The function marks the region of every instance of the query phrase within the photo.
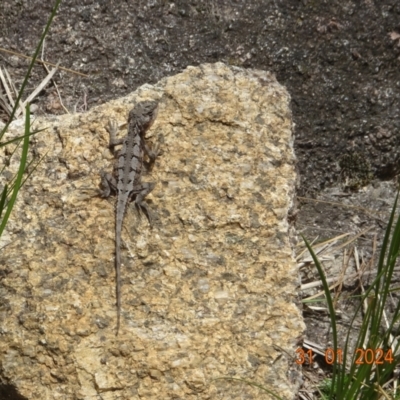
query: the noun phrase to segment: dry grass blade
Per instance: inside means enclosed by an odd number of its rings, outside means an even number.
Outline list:
[[[302,300],[305,302],[310,301],[314,299],[318,298],[324,295],[325,293],[323,290],[315,294],[304,299]],[[343,282],[339,280],[334,284],[330,286],[329,287],[330,291],[341,285],[342,285]],[[330,281],[339,279],[337,278],[329,278]],[[318,281],[319,284],[322,285],[322,281]],[[355,274],[352,278],[356,278]],[[328,279],[327,280],[328,282]]]
[[[62,100],[61,95],[56,82],[53,79],[53,84],[56,90],[57,94],[59,98],[60,103],[62,107],[67,114],[70,114],[68,110],[64,105]],[[44,67],[49,74],[49,70],[45,64],[43,64]]]
[[[336,281],[335,284],[329,286],[329,289],[332,290],[338,287],[342,287],[345,277],[342,273],[340,277],[328,278],[325,280],[329,283]],[[361,274],[365,275],[367,274],[371,274],[374,272],[366,272],[364,267],[363,271],[358,271],[346,277],[346,280],[348,284],[356,280],[361,278]],[[301,285],[301,290],[304,291],[318,286],[322,286],[322,281],[315,281],[307,284]],[[302,300],[305,301],[310,301],[314,299],[318,298],[324,295],[325,293],[322,289],[321,291]]]
[[[6,92],[7,98],[6,98],[0,94],[0,104],[3,108],[9,117],[15,104],[15,103],[10,85],[13,89],[14,93],[16,92],[15,88],[8,73],[5,68],[4,73],[0,67],[0,79],[3,86]],[[53,77],[57,71],[58,65],[57,66],[51,70],[48,74],[42,81],[39,85],[28,97],[22,104],[23,105],[19,104],[18,109],[15,113],[15,117],[18,118],[21,114],[25,116],[25,108],[27,104],[32,102],[32,101],[43,89]]]
[[[332,249],[332,253],[350,244],[360,237],[364,235],[370,231],[373,227],[369,227],[362,231],[357,234],[345,242],[340,244],[338,247],[334,248],[333,247],[338,241],[346,237],[351,235],[350,231],[327,240],[316,245],[312,242],[311,244],[316,248],[314,250],[316,254],[320,254],[324,250],[328,249],[330,244]],[[300,259],[302,264],[298,265],[300,267],[305,263],[311,262],[312,260],[311,256],[307,256],[306,258],[301,259],[307,251],[305,245],[304,248],[299,254],[296,258],[299,263]]]
[[[334,250],[338,250],[342,248],[355,241],[355,240],[369,232],[374,227],[369,227],[362,231],[357,234],[347,241],[343,243]]]
[[[5,67],[4,69],[4,73],[0,67],[0,79],[3,87],[5,91],[7,97],[3,96],[4,95],[0,96],[1,104],[4,110],[8,116],[10,116],[12,112],[13,107],[15,106],[15,102],[13,98],[13,94],[12,92],[16,93],[16,90],[14,85]],[[19,113],[24,112],[24,110],[20,105],[19,108]]]
[[[0,106],[5,112],[8,116],[11,115],[12,109],[9,104],[6,98],[6,97],[3,96],[1,92],[0,95]]]
[[[348,232],[327,240],[316,245],[315,246],[316,248],[317,246],[320,248],[314,250],[317,254],[321,253],[323,249],[328,248],[328,246],[333,242],[334,244],[341,239],[345,237],[350,235],[351,233]],[[307,251],[307,248],[302,244],[303,249],[296,258],[297,258],[298,261],[302,258]],[[307,260],[313,261],[312,260],[311,256],[307,256],[307,258],[302,260],[303,263],[308,262]],[[311,244],[313,247],[314,245],[315,239]]]
[[[5,73],[9,83],[13,90],[14,96],[17,97],[18,93],[18,92],[9,74],[7,69],[5,67],[4,70]],[[14,106],[14,101],[13,104]]]
[[[42,81],[39,85],[28,97],[23,103],[23,104],[25,107],[27,103],[31,103],[32,100],[39,94],[52,78],[57,70],[58,68],[58,63],[57,66],[51,70],[48,74]]]
[[[317,280],[317,281],[310,282],[305,284],[302,284],[300,288],[302,292],[316,287],[320,287],[322,285],[322,281],[321,280]],[[327,278],[326,280],[329,284],[333,282],[337,281],[337,278]],[[311,300],[309,299],[316,297],[314,296],[310,298],[305,299],[307,300]],[[336,286],[334,285],[331,287],[333,288]],[[321,295],[323,293],[322,291]]]
[[[344,233],[319,244],[321,247],[316,249],[315,253],[319,255],[321,261],[329,261],[333,259],[336,252],[346,246],[352,243],[361,236],[365,235],[371,228],[367,228],[343,243],[337,246],[336,245],[338,241],[350,235],[350,233]],[[345,274],[349,260],[345,257],[342,270],[339,277],[334,277],[326,278],[328,285],[335,281],[334,285],[330,285],[330,291],[338,287],[340,291],[344,281],[350,282],[360,277],[365,270],[365,267],[360,273],[360,270],[346,277]],[[311,282],[301,285],[301,290],[305,291],[322,285],[322,280]],[[302,251],[303,258],[298,265],[299,269],[306,264],[312,263],[311,256],[304,257],[305,251]],[[317,292],[318,293],[304,299],[306,302],[324,295],[324,291]],[[325,253],[329,251],[330,255],[323,256],[321,253]],[[299,257],[297,259],[299,262]]]
[[[307,349],[311,349],[313,353],[315,353],[320,355],[325,358],[326,346],[322,346],[318,344],[307,339],[304,339],[303,343],[303,347]]]
[[[389,212],[383,211],[379,211],[366,208],[358,206],[349,205],[337,202],[322,200],[310,198],[302,197],[299,196],[298,199],[300,200],[319,203],[332,205],[344,208],[353,209],[361,211],[372,218],[373,218],[382,222],[383,222],[381,218],[378,214],[385,214],[382,216],[384,216]]]
[[[14,102],[12,94],[8,84],[9,82],[7,78],[9,77],[9,76],[6,72],[6,69],[4,68],[5,73],[6,73],[7,77],[4,74],[2,68],[0,68],[0,79],[2,83],[4,89],[8,99],[9,104],[13,107],[14,106]]]
[[[0,47],[0,51],[10,54],[20,57],[30,60],[32,60],[32,57],[27,56],[20,53],[14,52]],[[58,67],[61,70],[78,75],[84,77],[90,77],[86,74],[85,74],[66,68],[62,67]],[[37,63],[46,64],[53,67],[57,67],[57,65],[54,64],[49,62],[45,62],[41,60],[36,59],[35,62]]]
[[[56,90],[57,94],[59,98],[60,103],[62,107],[67,114],[69,114],[69,112],[67,108],[64,105],[62,101],[61,95],[58,88],[57,84],[55,80],[52,81],[52,82]],[[48,68],[45,62],[44,61],[44,55],[45,41],[43,41],[42,50],[42,54],[41,61],[43,62],[43,66],[48,74],[49,73],[50,73]],[[58,66],[59,62],[57,65]]]

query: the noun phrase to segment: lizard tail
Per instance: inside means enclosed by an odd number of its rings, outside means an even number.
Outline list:
[[[116,241],[116,256],[115,260],[116,276],[116,292],[117,314],[116,336],[118,336],[120,325],[121,303],[121,296],[120,267],[121,266],[120,259],[120,239],[119,237]]]
[[[117,317],[116,336],[118,336],[120,326],[121,308],[121,248],[121,236],[123,220],[124,215],[120,215],[119,216],[117,212],[116,221],[116,227],[115,244],[116,248],[115,253],[115,258],[116,280],[116,289]],[[122,198],[121,201],[118,205],[122,207],[121,210],[125,210],[126,202]]]

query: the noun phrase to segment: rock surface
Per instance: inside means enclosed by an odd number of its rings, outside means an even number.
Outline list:
[[[129,96],[93,109],[87,113],[35,121],[35,128],[48,128],[33,139],[34,154],[45,157],[21,191],[6,233],[1,239],[1,339],[0,347],[1,381],[12,385],[27,399],[186,399],[269,398],[259,389],[241,382],[216,378],[240,378],[260,384],[287,399],[294,398],[296,387],[294,353],[297,338],[305,328],[295,303],[299,280],[292,249],[292,230],[287,220],[293,201],[296,177],[289,94],[268,72],[229,67],[218,63],[188,68],[178,75],[163,79],[155,86],[145,85]],[[125,124],[128,112],[138,100],[160,99],[158,118],[148,134],[150,142],[160,141],[163,153],[144,180],[158,183],[147,201],[155,219],[153,229],[130,208],[125,216],[122,256],[122,310],[120,336],[115,337],[114,200],[96,197],[100,169],[111,170],[114,159],[107,147],[108,137],[105,127],[109,117]],[[21,134],[18,124],[14,124],[8,135]],[[11,172],[17,169],[16,161],[9,166]]]

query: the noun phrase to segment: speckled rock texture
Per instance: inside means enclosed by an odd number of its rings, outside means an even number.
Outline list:
[[[34,155],[45,156],[21,191],[6,233],[1,239],[1,310],[0,374],[2,382],[13,386],[28,399],[250,399],[273,398],[256,387],[222,377],[243,379],[262,385],[285,399],[293,399],[299,381],[293,357],[297,339],[305,328],[295,303],[299,276],[293,255],[293,231],[287,219],[293,204],[296,177],[290,99],[285,89],[268,72],[230,67],[217,63],[188,68],[178,75],[164,79],[154,86],[144,85],[131,95],[93,109],[86,113],[35,121],[34,128],[48,128],[31,139]],[[160,101],[158,117],[148,134],[150,144],[159,141],[163,153],[143,179],[157,184],[146,200],[154,216],[153,228],[130,207],[125,217],[122,254],[122,311],[120,335],[115,337],[116,318],[114,252],[114,198],[104,199],[97,196],[101,169],[111,171],[114,159],[108,148],[108,136],[105,127],[110,117],[117,120],[124,136],[127,113],[137,101],[155,99]],[[15,123],[7,136],[20,135],[22,124]],[[18,168],[16,159],[7,169],[12,172]],[[2,148],[2,162],[6,159]]]

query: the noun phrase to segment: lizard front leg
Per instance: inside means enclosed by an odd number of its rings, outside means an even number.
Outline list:
[[[145,143],[144,144],[144,150],[147,156],[149,157],[151,165],[154,162],[156,158],[160,153],[160,146],[158,142],[157,142],[152,149]]]
[[[113,194],[117,194],[117,182],[115,178],[112,174],[101,171],[100,176],[101,176],[100,191],[100,196],[106,198]],[[124,139],[117,139],[116,135],[118,131],[118,123],[114,120],[109,120],[108,124],[106,128],[109,134],[109,148],[114,152],[114,147],[123,143]]]
[[[115,146],[123,144],[124,140],[124,138],[117,139],[116,135],[119,129],[118,127],[118,123],[114,120],[109,120],[108,124],[106,128],[109,134],[109,147],[114,153],[114,148]]]

